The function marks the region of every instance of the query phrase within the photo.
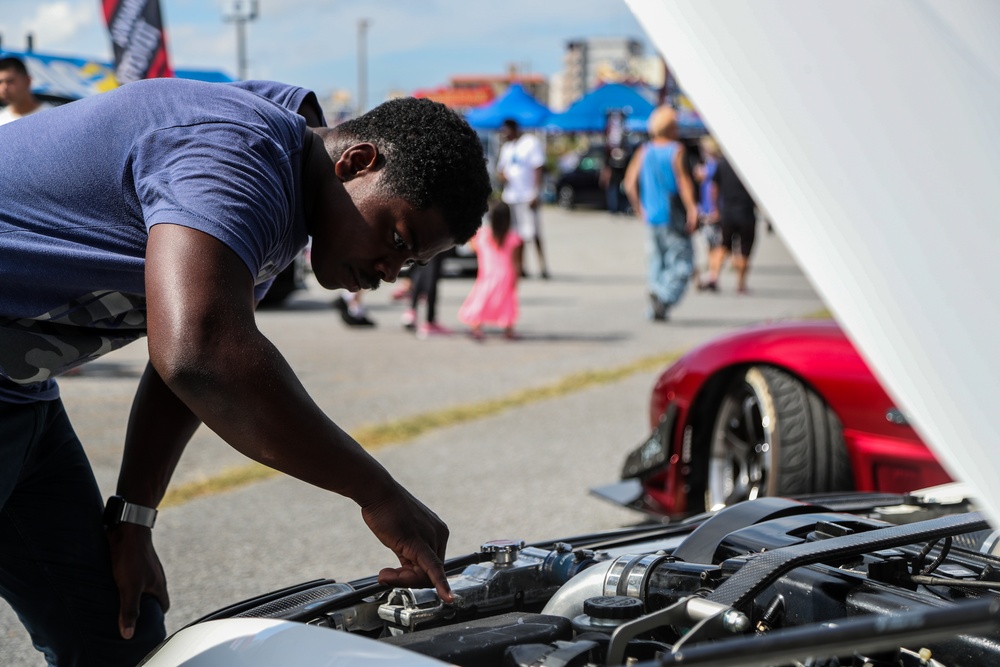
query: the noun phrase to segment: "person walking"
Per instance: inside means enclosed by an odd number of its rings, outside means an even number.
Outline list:
[[[623,182],[626,171],[631,158],[630,148],[625,144],[605,150],[605,161],[599,176],[599,186],[605,190],[607,211],[613,214],[626,214],[629,209],[627,197],[623,190]]]
[[[478,274],[471,291],[458,311],[458,320],[470,327],[470,333],[477,341],[484,338],[483,325],[490,324],[502,327],[507,339],[515,339],[515,327],[519,313],[517,288],[519,276],[518,261],[523,246],[520,237],[512,230],[511,207],[503,201],[494,203],[488,214],[489,226],[482,226],[473,240],[479,263]]]
[[[515,119],[508,119],[503,122],[501,133],[503,141],[498,158],[497,173],[502,186],[502,200],[509,205],[514,228],[525,245],[534,245],[536,253],[540,277],[548,280],[549,274],[543,248],[540,209],[540,201],[545,161],[545,153],[541,141],[533,135],[523,133]],[[518,272],[521,277],[526,277],[522,252],[518,262]]]
[[[699,194],[698,200],[699,214],[699,229],[707,251],[705,255],[705,267],[707,271],[714,250],[720,245],[722,236],[718,216],[717,204],[713,191],[715,187],[714,178],[720,154],[717,142],[710,136],[705,136],[700,140],[702,159],[695,171],[695,179]],[[716,283],[702,280],[696,260],[696,265],[693,277],[698,290],[717,290]]]
[[[726,258],[731,254],[734,268],[737,274],[737,293],[748,294],[747,279],[749,268],[749,259],[755,240],[757,207],[753,198],[728,160],[723,155],[719,160],[713,179],[712,192],[721,230],[721,243],[710,252],[709,274],[705,288],[717,291],[717,283]]]
[[[446,336],[452,334],[451,330],[437,322],[437,305],[438,285],[441,275],[444,256],[438,255],[425,265],[416,265],[411,270],[411,300],[410,307],[401,315],[401,321],[404,327],[410,330],[414,330],[418,339],[426,339],[432,337]],[[424,321],[419,321],[420,303],[424,303]]]
[[[639,147],[629,165],[625,179],[626,192],[637,215],[648,224],[647,256],[647,284],[650,303],[647,316],[654,321],[666,321],[670,310],[682,297],[693,272],[693,251],[691,235],[698,227],[698,211],[692,180],[686,168],[686,155],[684,147],[677,139],[677,122],[675,110],[667,106],[659,106],[652,112],[648,121],[649,141]]]
[[[157,509],[184,448],[201,422],[240,452],[284,473],[356,501],[366,525],[399,561],[378,575],[387,586],[434,586],[444,602],[453,600],[442,564],[449,536],[446,525],[315,404],[281,355],[255,325],[254,309],[276,276],[311,240],[313,273],[323,288],[356,291],[395,281],[404,263],[425,261],[472,236],[481,223],[491,189],[480,140],[460,116],[429,99],[395,99],[334,128],[309,128],[297,108],[312,92],[280,83],[255,89],[178,79],[142,80],[0,127],[0,201],[0,450],[0,594],[13,608],[50,664],[134,665],[162,640],[169,595],[151,535]],[[105,502],[62,402],[56,376],[145,336],[150,356],[129,415],[116,494]]]
[[[13,56],[0,58],[0,104],[5,105],[0,111],[0,126],[26,116],[53,107],[50,103],[38,100],[31,90],[31,78],[23,61]]]

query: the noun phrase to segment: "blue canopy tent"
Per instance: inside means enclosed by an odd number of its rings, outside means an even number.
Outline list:
[[[515,83],[511,85],[501,97],[485,105],[469,110],[465,115],[466,121],[476,130],[494,130],[499,129],[505,119],[512,118],[523,128],[539,128],[551,114],[550,110],[531,96],[520,84]]]
[[[601,132],[605,130],[608,111],[621,110],[629,121],[641,120],[645,121],[655,106],[634,87],[616,83],[602,85],[575,102],[564,112],[551,115],[544,124],[545,129],[567,132]]]

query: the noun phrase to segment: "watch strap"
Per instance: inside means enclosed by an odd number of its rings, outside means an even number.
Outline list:
[[[122,496],[113,496],[107,501],[104,520],[107,526],[114,526],[123,523],[129,523],[144,526],[151,529],[154,525],[158,513],[156,509],[151,508],[128,502]]]
[[[123,511],[121,521],[127,523],[139,524],[149,528],[153,528],[158,513],[155,509],[126,502]]]

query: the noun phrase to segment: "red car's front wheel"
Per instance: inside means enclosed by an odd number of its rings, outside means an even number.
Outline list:
[[[796,377],[778,368],[763,365],[749,367],[731,382],[720,401],[705,453],[705,509],[711,510],[761,496],[792,495],[853,489],[853,481],[839,420],[819,396]]]

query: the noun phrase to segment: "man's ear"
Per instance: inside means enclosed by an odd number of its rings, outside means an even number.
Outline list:
[[[334,168],[337,176],[341,181],[349,181],[364,172],[377,170],[381,165],[382,160],[377,148],[374,144],[365,142],[353,145],[345,150],[335,164]]]

